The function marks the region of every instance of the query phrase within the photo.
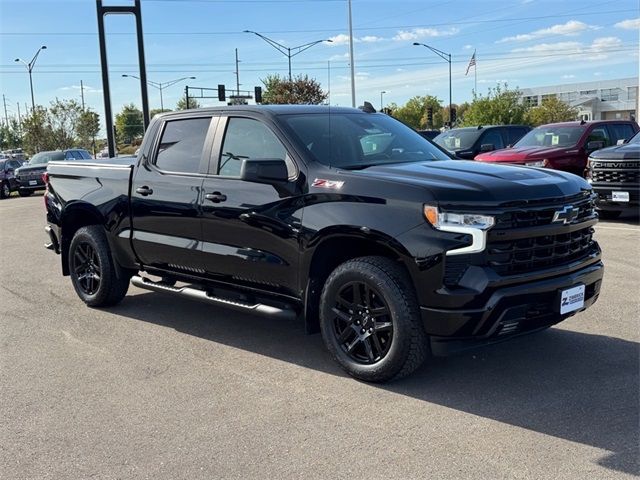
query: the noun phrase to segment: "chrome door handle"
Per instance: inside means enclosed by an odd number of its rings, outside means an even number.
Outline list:
[[[214,203],[218,203],[223,202],[227,200],[227,196],[218,192],[214,192],[205,195],[205,199],[206,199]]]
[[[141,195],[144,196],[152,195],[153,194],[153,190],[147,186],[144,186],[136,188],[136,192]]]

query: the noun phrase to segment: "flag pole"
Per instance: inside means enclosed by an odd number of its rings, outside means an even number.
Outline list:
[[[477,57],[475,49],[474,52],[475,61],[474,68],[474,95],[477,95]]]

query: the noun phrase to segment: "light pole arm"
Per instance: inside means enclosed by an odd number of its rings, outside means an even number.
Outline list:
[[[305,51],[315,45],[327,41],[327,42],[331,42],[331,40],[318,40],[313,42],[312,42],[302,45],[290,48],[292,49],[290,50],[297,50],[295,53],[291,54],[292,57],[297,55]]]
[[[244,33],[252,33],[261,38],[266,42],[279,51],[285,55],[291,56],[290,49],[279,43],[255,31],[245,30]]]
[[[423,43],[421,43],[415,42],[414,45],[419,45],[423,46],[427,48],[445,60],[449,62],[451,62],[451,55],[447,53]]]
[[[158,89],[160,89],[164,86],[162,84],[153,81],[147,80],[147,84],[148,84]],[[139,77],[135,75],[123,74],[122,77],[133,78],[140,80],[140,77]]]
[[[174,85],[182,81],[190,79],[195,79],[195,77],[183,77],[178,79],[163,83],[159,84],[162,88],[166,88]]]

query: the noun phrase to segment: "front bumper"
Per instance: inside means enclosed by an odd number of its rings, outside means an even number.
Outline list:
[[[592,184],[593,189],[597,195],[597,207],[602,210],[624,210],[630,208],[637,208],[640,204],[640,185],[626,184],[619,184],[614,186],[608,185]],[[613,192],[628,192],[629,196],[629,202],[623,202],[613,201]]]
[[[495,290],[482,307],[471,309],[449,309],[426,307],[421,307],[422,320],[427,334],[432,335],[432,341],[443,343],[451,342],[475,344],[488,343],[526,332],[533,331],[555,324],[591,306],[598,298],[604,270],[603,262],[599,261],[586,267],[570,273],[547,279],[507,286]],[[560,291],[581,284],[585,285],[585,301],[582,309],[564,315],[560,314]]]

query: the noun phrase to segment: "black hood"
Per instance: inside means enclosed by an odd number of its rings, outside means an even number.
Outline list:
[[[640,143],[631,143],[607,148],[595,151],[589,156],[593,159],[602,161],[611,160],[640,160]]]
[[[506,166],[470,161],[455,161],[454,160],[400,164],[370,167],[360,172],[364,174],[385,180],[425,187],[438,203],[497,203],[497,204],[560,198],[577,195],[592,188],[583,178],[569,173],[548,169],[514,166]]]

